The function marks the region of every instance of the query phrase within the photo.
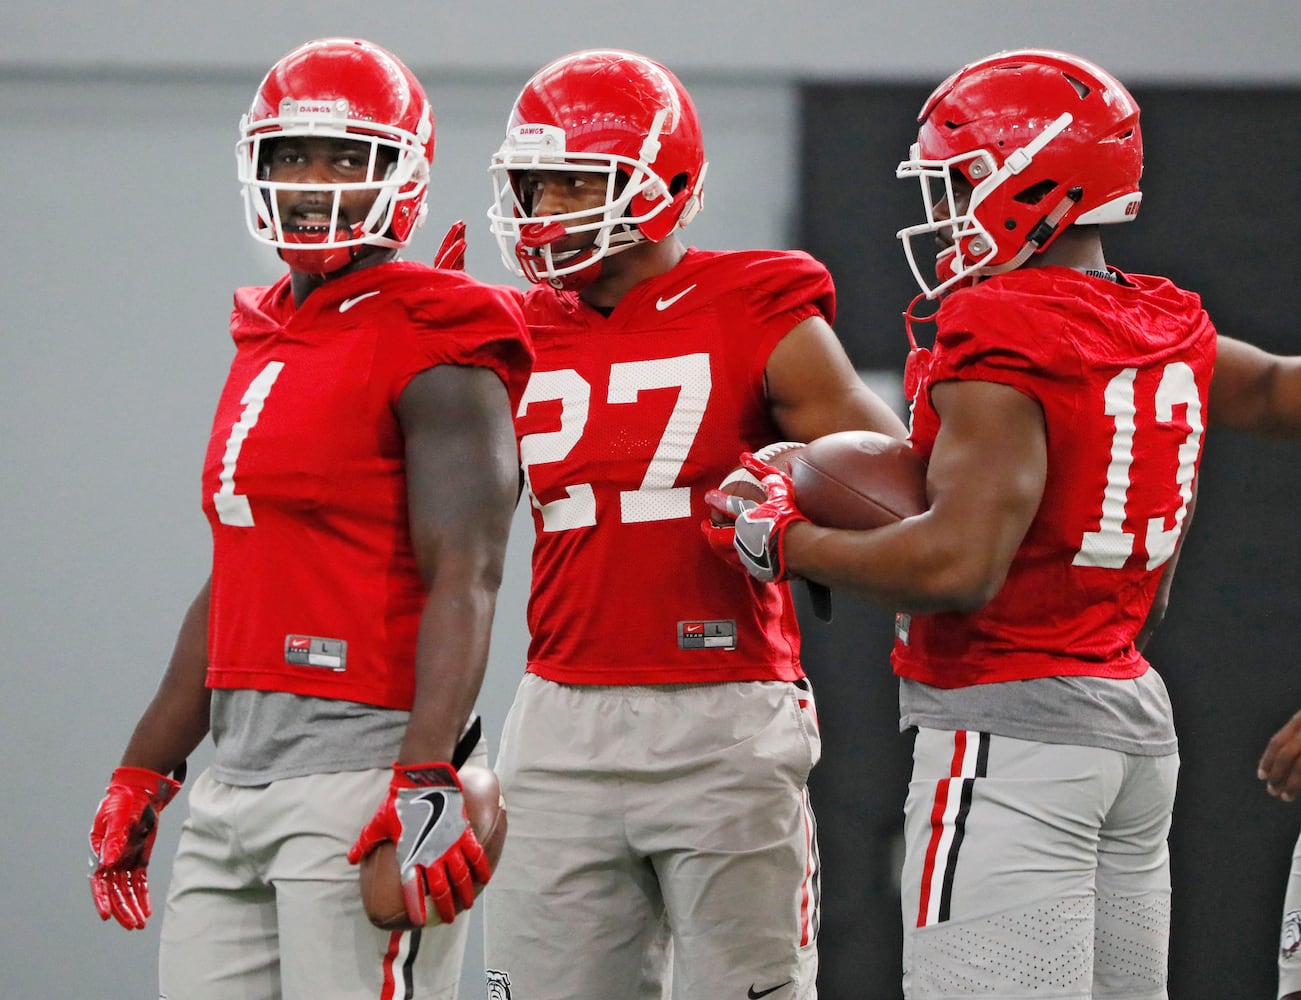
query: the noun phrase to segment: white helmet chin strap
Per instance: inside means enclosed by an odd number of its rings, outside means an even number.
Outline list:
[[[1075,117],[1066,111],[1052,122],[1040,133],[1024,146],[1012,151],[999,168],[975,188],[965,214],[974,222],[976,207],[1004,183],[1030,166],[1035,156],[1072,123]],[[1011,259],[1000,265],[975,265],[967,271],[962,267],[960,250],[955,271],[959,278],[979,268],[981,275],[1003,274],[1019,267],[1044,245],[1056,230],[1060,221],[1076,200],[1069,193],[1035,226],[1021,247]],[[972,246],[983,254],[987,251],[978,247],[980,243],[988,244],[988,235],[981,235]]]
[[[1061,220],[1077,200],[1074,191],[1067,192],[1053,209],[1034,227],[1021,248],[1012,259],[1001,265],[985,267],[981,272],[986,275],[1004,274],[1019,267],[1044,245],[1057,229]]]
[[[685,228],[695,217],[703,207],[703,187],[709,164],[705,162],[701,169],[691,195],[684,207],[676,228]]]
[[[1009,178],[1024,171],[1042,149],[1073,122],[1073,116],[1068,112],[1062,114],[1026,145],[1013,151],[990,177],[982,181],[978,190],[974,192],[968,211],[972,211],[993,191],[999,187]]]
[[[659,138],[663,131],[665,121],[668,115],[668,108],[662,107],[656,111],[639,152],[639,159],[649,165],[653,165],[660,152],[661,146]]]

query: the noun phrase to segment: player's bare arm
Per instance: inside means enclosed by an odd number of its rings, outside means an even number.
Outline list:
[[[788,440],[807,441],[831,432],[850,429],[869,429],[903,439],[907,433],[905,426],[887,404],[862,383],[831,326],[821,316],[813,316],[796,325],[773,349],[764,371],[771,414]]]
[[[1042,499],[1047,465],[1046,439],[1039,404],[1010,387],[986,382],[945,382],[932,388],[932,397],[942,422],[928,469],[927,487],[931,508],[926,513],[871,532],[832,531],[801,522],[788,529],[784,556],[788,572],[852,592],[883,607],[914,612],[979,609],[997,593]]]
[[[496,374],[488,369],[441,365],[417,375],[399,397],[399,415],[405,436],[410,519],[415,556],[429,592],[417,639],[415,700],[398,761],[448,761],[478,695],[486,665],[490,629],[518,487],[518,465],[507,391]]]
[[[1273,355],[1245,342],[1219,335],[1217,339],[1217,356],[1209,395],[1208,416],[1210,424],[1277,437],[1301,437],[1301,357]]]
[[[192,602],[182,620],[169,662],[155,694],[137,724],[120,761],[122,766],[147,768],[168,775],[179,768],[206,736],[209,730],[210,690],[206,687],[208,622],[210,581],[206,581]]]
[[[209,731],[209,693],[206,686],[208,617],[210,581],[204,584],[183,619],[170,661],[155,695],[138,722],[118,768],[114,769],[90,830],[90,886],[95,907],[102,920],[114,919],[126,930],[144,929],[152,913],[147,871],[162,811],[181,789],[186,758]]]
[[[1285,801],[1294,801],[1301,792],[1301,711],[1298,711],[1269,741],[1258,765],[1258,777],[1266,783],[1266,792]]]

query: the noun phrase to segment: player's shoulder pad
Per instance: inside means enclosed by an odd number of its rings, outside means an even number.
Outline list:
[[[511,287],[487,284],[462,271],[439,269],[417,262],[404,262],[390,276],[397,301],[401,302],[411,320],[423,326],[436,328],[493,327],[522,330],[524,325],[518,292]]]
[[[512,287],[486,284],[463,272],[434,268],[426,264],[410,263],[395,276],[395,299],[401,302],[407,324],[422,353],[434,362],[491,367],[500,374],[515,398],[532,368],[534,350],[521,308],[519,293]]]
[[[286,273],[278,282],[269,286],[247,286],[238,288],[234,291],[230,321],[232,335],[237,343],[256,338],[279,330],[287,312],[292,311],[289,273]]]
[[[737,252],[740,286],[747,290],[751,309],[759,320],[763,320],[788,313],[807,311],[811,306],[830,323],[834,322],[836,303],[834,282],[826,266],[807,252],[800,250],[759,250]]]
[[[702,251],[693,248],[678,266],[686,273],[689,268],[720,283],[728,283],[731,275],[733,281],[761,281],[765,283],[793,283],[803,281],[830,281],[830,275],[825,265],[804,250],[753,249],[726,251]]]
[[[952,292],[945,296],[936,315],[936,343],[944,368],[956,371],[977,364],[1004,370],[1029,372],[1055,368],[1055,358],[1064,353],[1073,354],[1072,339],[1065,330],[1072,303],[1038,293],[1038,276],[1030,275],[1030,281],[1002,280],[1018,273],[1012,272]]]

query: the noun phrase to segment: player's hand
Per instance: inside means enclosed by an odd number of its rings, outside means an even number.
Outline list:
[[[741,455],[742,465],[761,482],[767,498],[764,502],[741,512],[734,521],[734,547],[747,571],[760,582],[775,582],[788,579],[783,556],[785,533],[792,524],[808,520],[794,504],[792,482],[787,474],[748,453]]]
[[[743,512],[758,505],[756,501],[725,492],[718,489],[706,490],[705,499],[708,505],[722,516],[726,523],[718,524],[711,518],[706,518],[700,523],[701,530],[711,550],[728,564],[739,569],[744,569],[735,547],[735,519]]]
[[[180,783],[148,768],[120,767],[114,771],[95,816],[90,834],[90,885],[95,906],[102,920],[113,918],[127,930],[143,929],[152,911],[147,882],[147,867],[156,837],[158,817],[180,788]]]
[[[433,259],[433,267],[437,269],[445,269],[463,271],[465,267],[465,255],[468,247],[468,243],[465,237],[467,227],[464,221],[459,220],[450,227]]]
[[[1266,792],[1287,802],[1294,801],[1301,793],[1301,711],[1298,711],[1270,740],[1258,764],[1258,777],[1266,783]]]
[[[735,519],[744,513],[758,506],[757,502],[712,488],[704,495],[708,504],[731,522],[724,525],[715,524],[709,517],[702,521],[700,527],[712,551],[730,565],[743,569],[747,568],[740,558],[736,545]],[[831,622],[833,615],[831,588],[811,580],[805,582],[812,612],[817,619],[824,622]]]
[[[407,914],[412,923],[422,927],[427,921],[426,896],[431,899],[442,922],[452,923],[459,905],[469,909],[475,898],[475,882],[486,885],[492,873],[489,862],[470,825],[464,807],[463,794],[457,772],[451,764],[439,762],[420,765],[395,764],[388,795],[348,852],[348,860],[355,865],[384,841],[394,841]]]

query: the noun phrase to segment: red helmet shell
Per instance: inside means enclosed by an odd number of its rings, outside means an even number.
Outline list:
[[[637,226],[646,239],[659,242],[676,228],[690,202],[699,198],[698,185],[705,167],[703,141],[695,104],[676,76],[661,64],[641,55],[617,49],[585,50],[561,58],[542,68],[525,86],[516,101],[507,126],[507,132],[522,124],[554,125],[564,131],[566,156],[603,155],[641,163],[646,171],[657,175],[669,190],[671,204]],[[650,190],[631,199],[628,213],[634,217],[648,214],[660,199]]]
[[[1129,221],[1138,213],[1143,157],[1138,105],[1126,88],[1113,76],[1086,59],[1050,50],[1020,50],[1001,53],[964,67],[935,89],[919,116],[918,148],[921,160],[948,160],[982,149],[999,168],[1066,113],[1071,122],[1032,156],[1031,161],[981,198],[975,212],[1001,247],[991,266],[1013,258],[1040,219],[1068,192],[1078,192],[1078,198],[1059,220],[1058,226]],[[973,176],[971,169],[980,159],[965,159],[959,167],[975,189],[989,176]]]

